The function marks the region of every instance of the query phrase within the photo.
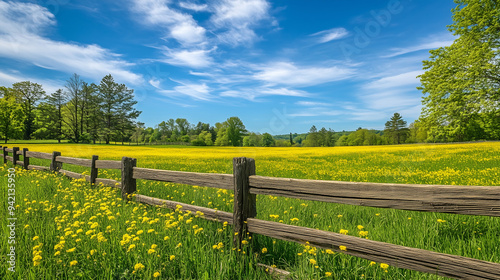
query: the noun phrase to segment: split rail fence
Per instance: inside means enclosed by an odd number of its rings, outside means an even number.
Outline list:
[[[402,268],[460,279],[500,279],[500,264],[464,257],[397,245],[326,231],[256,219],[256,195],[269,195],[334,203],[406,210],[500,217],[500,187],[490,186],[465,186],[367,183],[277,178],[256,175],[254,159],[242,157],[233,159],[233,174],[198,173],[142,168],[136,166],[137,160],[133,158],[123,157],[121,161],[101,160],[95,155],[90,159],[63,157],[60,152],[47,153],[33,152],[25,149],[1,147],[5,164],[9,161],[26,169],[47,170],[61,173],[72,178],[84,178],[92,184],[101,183],[113,187],[120,188],[124,199],[128,199],[136,190],[136,179],[150,180],[234,190],[234,208],[232,213],[136,194],[135,200],[142,203],[174,209],[181,204],[184,210],[204,212],[203,218],[219,222],[227,222],[234,226],[234,245],[240,248],[242,239],[246,233],[265,235],[269,237],[304,244],[308,241],[311,246],[340,252],[339,246],[344,246],[348,249],[342,253]],[[121,169],[121,181],[98,178],[98,169]],[[62,169],[62,163],[90,167],[90,176]],[[50,167],[30,165],[30,158],[34,158],[50,160]]]

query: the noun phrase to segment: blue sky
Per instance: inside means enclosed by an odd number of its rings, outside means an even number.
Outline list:
[[[54,0],[22,2],[0,1],[0,85],[9,86],[16,82],[28,80],[42,84],[48,94],[63,86],[72,73],[78,73],[85,81],[98,83],[106,74],[112,74],[115,80],[135,90],[137,108],[143,112],[138,120],[150,127],[170,118],[185,118],[192,123],[200,121],[211,123],[221,122],[232,116],[239,116],[250,131],[278,134],[308,131],[312,125],[337,130],[353,130],[359,127],[381,129],[394,112],[399,112],[410,123],[420,115],[422,93],[415,88],[420,84],[416,76],[422,73],[422,61],[429,57],[428,50],[452,44],[453,37],[445,27],[451,23],[451,9],[455,6],[452,0],[386,0],[382,1],[298,0],[213,0],[209,1],[185,0],[181,1],[159,0],[87,1]]]

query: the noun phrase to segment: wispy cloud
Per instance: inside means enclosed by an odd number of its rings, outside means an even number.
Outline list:
[[[425,42],[417,45],[404,48],[392,48],[391,51],[392,53],[382,56],[382,58],[389,58],[406,54],[415,52],[417,51],[434,49],[442,47],[451,45],[452,44],[454,40],[452,39],[446,39],[444,40],[436,40],[429,42]]]
[[[8,73],[0,71],[0,85],[9,87],[13,84],[19,82],[25,81],[29,81],[40,84],[43,88],[46,93],[50,94],[61,88],[65,81],[60,81],[49,79],[42,79],[34,77],[25,76],[25,75],[21,76],[15,73]]]
[[[254,42],[258,37],[254,31],[253,28],[257,27],[263,20],[272,20],[269,14],[270,4],[265,0],[222,0],[217,2],[211,7],[213,14],[210,20],[214,26],[216,31],[216,35],[221,42],[224,43],[235,46]]]
[[[203,43],[206,39],[205,35],[206,31],[204,27],[198,25],[191,15],[186,13],[181,12],[170,7],[171,1],[165,0],[132,0],[133,4],[132,10],[141,16],[139,22],[155,26],[160,26],[167,30],[167,37],[173,38],[183,45],[190,45]]]
[[[279,62],[257,67],[258,71],[254,76],[255,79],[273,84],[281,84],[297,86],[310,86],[317,85],[329,82],[343,80],[353,76],[355,73],[354,69],[343,66],[332,66],[328,67],[314,66],[296,66],[295,64],[288,62]]]
[[[349,32],[344,28],[331,28],[333,29],[324,30],[310,35],[311,37],[315,37],[317,43],[324,43],[343,38],[349,35]]]
[[[169,97],[188,96],[196,100],[208,101],[214,98],[210,93],[210,88],[204,83],[199,84],[187,82],[183,82],[170,79],[180,85],[174,87],[170,90],[160,90],[159,92],[163,95]]]
[[[117,80],[136,84],[142,81],[142,77],[128,70],[133,64],[122,60],[119,55],[97,45],[83,45],[56,41],[40,36],[41,31],[55,25],[54,16],[45,8],[34,4],[26,3],[0,2],[0,45],[0,56],[35,65],[44,68],[72,73],[76,72],[85,77],[89,77],[99,80],[105,75],[111,73]]]
[[[197,12],[208,11],[208,5],[206,4],[199,4],[191,2],[185,2],[183,1],[179,3],[179,6],[185,9],[190,10]]]
[[[392,88],[408,86],[410,89],[414,89],[418,85],[419,81],[417,77],[425,72],[422,70],[418,70],[416,71],[412,71],[392,76],[384,77],[374,81],[370,82],[362,87],[367,90],[371,90],[375,89],[380,90]]]
[[[167,58],[160,61],[162,61],[172,65],[181,66],[185,66],[195,68],[204,68],[209,66],[213,63],[213,59],[210,55],[211,52],[215,51],[215,48],[208,50],[190,50],[184,49],[174,50],[166,48],[165,49],[164,53]]]

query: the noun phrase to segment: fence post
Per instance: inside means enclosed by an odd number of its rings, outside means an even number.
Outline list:
[[[96,161],[98,160],[98,156],[97,155],[93,155],[92,158],[91,166],[90,177],[90,182],[92,186],[94,186],[96,181],[96,179],[98,175],[98,169],[96,167]]]
[[[2,147],[3,163],[5,164],[7,163],[7,159],[6,157],[8,154],[7,150],[6,152],[7,147],[5,146]]]
[[[19,147],[13,147],[13,166],[15,167],[17,164],[18,159],[19,161],[19,154],[18,156]]]
[[[52,154],[52,157],[50,166],[50,170],[56,172],[58,172],[62,167],[62,163],[56,161],[56,157],[59,156],[61,156],[61,153],[56,151],[55,150]]]
[[[29,157],[27,155],[28,148],[23,148],[22,154],[23,158],[23,168],[26,170],[28,170],[29,164]]]
[[[234,201],[233,222],[234,230],[233,243],[236,248],[241,248],[242,242],[245,237],[247,230],[246,222],[248,218],[252,218],[256,216],[256,198],[255,194],[250,194],[249,180],[249,176],[255,175],[255,160],[251,158],[240,157],[233,159],[234,196]]]
[[[128,195],[134,193],[136,190],[136,179],[133,178],[133,168],[137,166],[136,165],[137,160],[135,158],[123,157],[121,163],[121,169],[122,181],[121,179],[122,187],[121,185],[122,196],[123,200],[128,200]]]

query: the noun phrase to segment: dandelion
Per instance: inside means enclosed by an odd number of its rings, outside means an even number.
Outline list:
[[[167,240],[169,240],[169,236],[165,236],[164,238],[165,242]]]
[[[173,261],[175,259],[175,255],[170,255],[169,259],[171,260],[169,261]]]
[[[178,243],[175,248],[177,249],[178,248],[182,246],[182,243]]]
[[[309,259],[309,262],[314,265],[316,265],[316,263],[317,263],[315,259]]]
[[[138,271],[145,268],[145,267],[142,263],[138,263],[134,266],[134,270],[137,271]]]
[[[390,266],[389,265],[385,263],[381,263],[380,266],[382,269],[386,269]]]
[[[160,272],[155,272],[153,275],[154,278],[156,278],[160,276],[161,275]]]
[[[437,219],[437,222],[441,223],[445,223],[446,221],[447,220]]]
[[[376,262],[371,261],[369,265],[371,266],[376,265]]]
[[[247,245],[248,243],[248,241],[247,240],[243,240],[241,243],[244,245]]]
[[[75,260],[74,260],[70,262],[70,266],[75,266],[78,262]]]
[[[90,255],[93,255],[97,252],[95,251],[97,250],[93,249],[91,250],[90,251]]]
[[[357,226],[358,230],[361,230],[365,228],[361,225],[359,225]]]
[[[71,253],[75,251],[76,251],[76,247],[74,247],[65,251],[68,253]]]
[[[368,235],[368,231],[361,231],[357,234],[359,234],[359,236],[363,237],[367,237]]]
[[[341,246],[343,245],[339,246],[339,249],[343,251],[347,251],[347,250],[346,246]]]
[[[156,252],[154,249],[150,249],[146,252],[149,254],[152,254]]]
[[[334,254],[334,253],[331,249],[327,249],[325,252],[328,254]]]
[[[268,252],[268,249],[267,248],[263,248],[262,251],[263,255],[264,254]]]
[[[348,234],[348,230],[342,229],[340,230],[340,234],[348,235],[346,234]]]
[[[142,230],[138,230],[140,231],[136,231],[138,232],[135,234],[140,235],[145,231]]]
[[[329,277],[333,274],[331,272],[325,272],[325,277]]]
[[[135,248],[137,246],[135,244],[131,244],[131,246],[130,244],[127,250],[127,252],[128,252]]]
[[[32,240],[35,241],[39,239],[39,236],[34,236]]]

